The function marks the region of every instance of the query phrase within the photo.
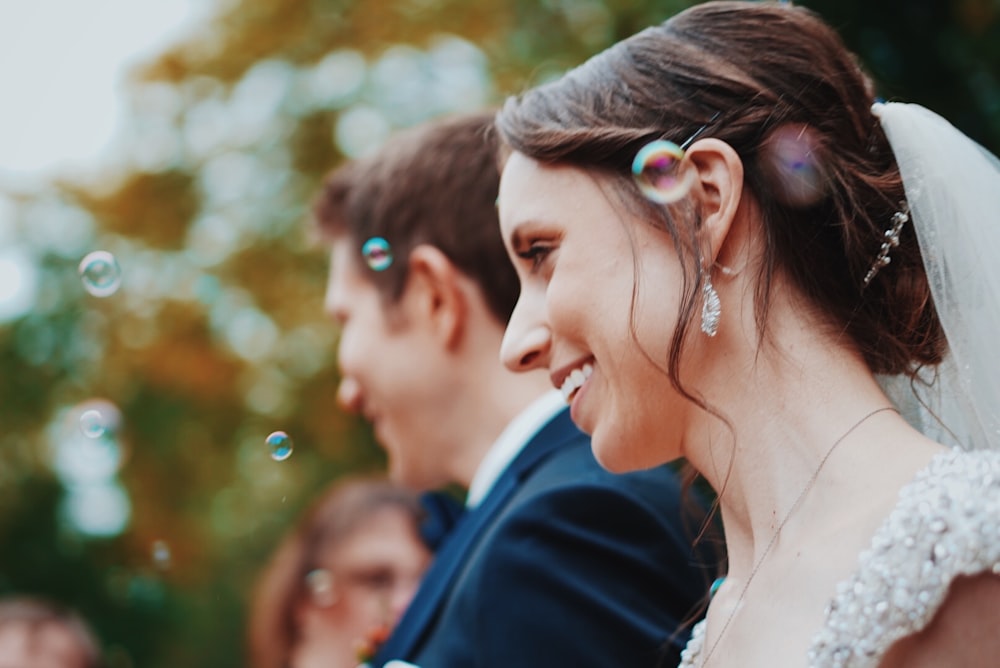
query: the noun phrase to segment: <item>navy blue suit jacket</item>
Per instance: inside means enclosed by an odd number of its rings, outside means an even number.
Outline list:
[[[675,665],[687,636],[677,628],[704,596],[712,571],[694,565],[690,536],[681,528],[680,485],[668,467],[621,475],[609,474],[593,459],[589,439],[575,428],[565,409],[548,423],[515,458],[479,507],[466,513],[442,545],[415,598],[371,665],[380,668],[390,659],[404,659],[425,668],[491,667],[506,668],[556,667],[595,668]]]

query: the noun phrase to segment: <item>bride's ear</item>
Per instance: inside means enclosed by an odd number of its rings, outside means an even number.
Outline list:
[[[702,228],[700,233],[704,260],[709,266],[715,262],[727,238],[740,206],[743,190],[743,163],[736,151],[726,142],[712,137],[696,141],[686,150],[685,161],[689,163],[688,167],[696,172],[691,192],[693,201],[699,210]]]

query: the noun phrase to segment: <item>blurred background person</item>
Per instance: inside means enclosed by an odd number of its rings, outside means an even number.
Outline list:
[[[420,529],[427,512],[417,495],[376,477],[337,481],[316,502],[284,540],[259,580],[249,619],[249,665],[255,668],[354,668],[392,628],[411,599],[432,556]]]
[[[54,602],[32,597],[14,597],[0,601],[0,668],[98,668],[103,665],[98,641],[86,622],[77,613]]]

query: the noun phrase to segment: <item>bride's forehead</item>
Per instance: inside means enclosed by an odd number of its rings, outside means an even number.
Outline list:
[[[582,168],[569,165],[543,163],[524,156],[508,161],[501,180],[498,202],[501,221],[508,225],[516,220],[543,219],[567,212],[578,214],[602,205],[597,202],[607,200],[599,183]]]
[[[504,184],[515,184],[521,187],[526,186],[537,186],[539,181],[543,181],[550,185],[555,182],[561,182],[570,183],[585,180],[587,172],[584,168],[566,163],[551,163],[538,160],[518,152],[513,152],[505,164],[501,177],[501,193],[504,188]]]

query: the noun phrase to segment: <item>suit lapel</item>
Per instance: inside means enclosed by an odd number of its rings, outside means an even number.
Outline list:
[[[507,502],[526,475],[550,454],[566,444],[579,433],[570,420],[568,410],[563,410],[540,430],[501,475],[488,495],[478,507],[465,513],[459,520],[437,554],[432,565],[426,574],[416,595],[388,640],[372,662],[372,666],[381,667],[387,660],[412,657],[440,607],[447,597],[455,578],[460,571],[477,539]]]

